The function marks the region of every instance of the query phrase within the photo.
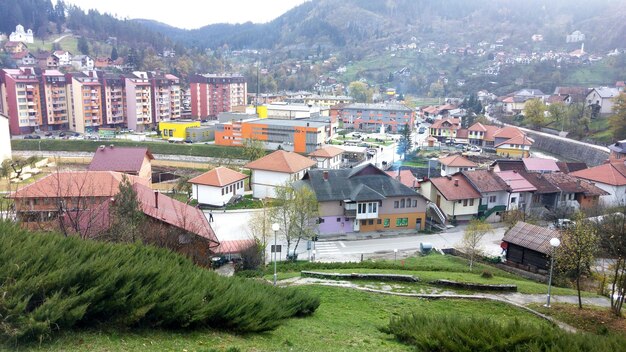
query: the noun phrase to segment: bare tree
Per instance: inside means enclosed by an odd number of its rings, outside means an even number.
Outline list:
[[[262,157],[266,154],[264,142],[259,140],[253,139],[244,139],[243,144],[243,155],[246,159],[251,160],[256,160]]]
[[[601,250],[608,256],[613,259],[612,271],[610,296],[611,302],[611,310],[617,316],[621,316],[621,311],[624,299],[626,298],[626,217],[624,214],[625,208],[621,207],[622,212],[604,216],[603,220],[599,226],[598,232],[599,236]]]
[[[267,245],[272,234],[271,231],[271,224],[270,211],[267,207],[267,200],[261,199],[263,206],[262,211],[254,212],[251,217],[248,224],[248,232],[256,241],[261,252],[263,265],[266,263],[266,253]]]
[[[474,219],[476,220],[471,220],[469,224],[465,230],[462,242],[462,247],[463,249],[469,257],[469,262],[470,272],[473,268],[473,264],[476,258],[481,255],[482,251],[480,247],[480,242],[484,236],[488,233],[492,231],[492,226],[488,223],[483,220]]]

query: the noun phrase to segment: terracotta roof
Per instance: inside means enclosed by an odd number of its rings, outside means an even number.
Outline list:
[[[516,225],[505,233],[503,241],[536,251],[548,255],[551,253],[551,247],[549,241],[553,238],[561,238],[560,232],[553,230],[519,221]]]
[[[542,171],[553,172],[560,171],[558,166],[555,160],[550,159],[534,158],[523,158],[522,161],[524,165],[526,170],[530,172],[538,172]]]
[[[614,186],[622,186],[626,185],[626,167],[623,162],[616,162],[604,164],[591,168],[570,173],[573,176],[579,178]]]
[[[308,168],[309,168],[317,163],[315,161],[295,153],[282,150],[278,150],[268,155],[254,161],[249,162],[244,167],[255,170],[260,170],[273,171],[287,173],[295,173]]]
[[[253,239],[247,239],[245,240],[234,240],[224,241],[220,242],[219,246],[215,249],[215,253],[220,254],[233,254],[240,253],[255,245],[256,241]]]
[[[469,182],[461,173],[458,173],[453,175],[445,177],[433,178],[425,182],[430,181],[435,188],[443,195],[446,200],[450,201],[480,198],[480,195]]]
[[[467,130],[472,131],[479,131],[486,132],[487,130],[487,129],[482,123],[478,122],[476,122]]]
[[[515,127],[509,126],[507,126],[500,129],[496,132],[494,133],[494,137],[497,138],[504,138],[509,139],[522,135],[523,137],[524,133],[522,131]]]
[[[248,176],[244,174],[230,169],[222,166],[216,168],[191,179],[187,182],[194,184],[197,184],[210,186],[221,187],[240,181],[248,177]]]
[[[532,184],[521,175],[515,171],[503,171],[495,173],[510,187],[511,192],[531,192],[538,190]]]
[[[560,190],[547,179],[544,176],[546,175],[539,173],[529,173],[525,171],[521,171],[520,174],[537,189],[534,193],[541,194],[546,194],[559,192]]]
[[[521,145],[525,145],[532,146],[534,141],[534,140],[530,138],[523,135],[519,135],[517,136],[512,138],[498,144],[494,147],[498,147],[502,145],[507,144],[512,145],[510,144]]]
[[[446,119],[435,120],[431,126],[429,127],[431,128],[435,128],[439,129],[444,128],[458,129],[461,127],[460,124],[460,119],[456,118],[444,118]],[[444,123],[448,123],[452,126],[443,126]]]
[[[147,155],[149,160],[155,159],[147,148],[119,147],[106,146],[103,148],[98,148],[95,153],[93,158],[88,168],[89,171],[106,171],[129,172],[140,172],[144,159]]]
[[[489,170],[475,170],[471,171],[463,171],[462,173],[469,181],[479,192],[484,193],[504,191],[508,191],[509,189],[508,185],[495,173]]]
[[[326,146],[324,147],[316,150],[310,153],[309,156],[325,158],[332,158],[341,154],[345,151],[341,149],[333,146]]]
[[[483,140],[488,141],[494,141],[495,139],[494,134],[499,131],[499,128],[497,126],[487,125],[484,127],[486,128],[486,132],[484,137]]]
[[[477,164],[476,164],[471,161],[460,155],[451,155],[451,156],[440,158],[439,161],[441,164],[452,167],[477,167]]]
[[[588,167],[586,163],[582,162],[562,162],[560,161],[556,163],[562,173],[570,173],[578,171],[587,169]]]
[[[404,169],[406,170],[394,171],[386,171],[387,174],[393,178],[399,181],[404,185],[410,188],[418,188],[419,184],[417,179],[410,170]]]
[[[544,174],[545,179],[552,184],[557,187],[560,191],[568,193],[582,193],[588,196],[595,196],[608,195],[608,193],[594,185],[590,184],[588,181],[579,179],[571,175],[558,172],[559,173],[550,173]]]

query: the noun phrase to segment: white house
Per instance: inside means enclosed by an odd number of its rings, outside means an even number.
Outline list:
[[[466,171],[462,172],[472,186],[479,192],[481,197],[478,212],[478,216],[483,218],[490,222],[497,222],[501,221],[502,214],[508,209],[510,193],[509,192],[509,186],[495,173],[491,170],[474,170],[472,171]]]
[[[206,204],[214,206],[222,206],[230,202],[233,197],[244,194],[244,181],[248,176],[242,173],[223,167],[218,167],[188,181],[192,184],[192,198],[201,204]]]
[[[580,179],[587,180],[595,183],[595,185],[609,194],[601,196],[599,202],[605,206],[621,206],[626,205],[626,166],[624,160],[610,160],[610,162],[594,167],[577,171],[569,174]]]
[[[289,182],[300,180],[308,170],[317,163],[313,160],[295,153],[282,150],[278,150],[268,155],[246,164],[245,167],[252,170],[251,183],[254,198],[272,198],[276,196],[276,188],[284,185]]]
[[[93,70],[94,68],[95,63],[93,59],[86,55],[74,55],[71,60],[71,64],[75,69],[80,70]]]
[[[9,131],[9,119],[7,116],[0,114],[0,163],[3,161],[12,157],[11,145],[11,141]]]
[[[15,42],[34,43],[34,37],[32,29],[28,29],[26,32],[21,24],[17,24],[15,32],[12,32],[9,37],[9,40]]]
[[[592,89],[587,95],[585,101],[585,106],[588,107],[592,105],[599,105],[599,114],[603,115],[607,115],[613,113],[614,98],[621,94],[617,88],[609,87],[598,87]]]
[[[342,160],[342,156],[345,150],[332,146],[326,146],[310,153],[309,157],[317,162],[317,167],[327,169],[336,169],[340,167]]]
[[[447,157],[441,158],[438,160],[441,165],[441,176],[445,176],[457,173],[461,171],[475,170],[478,165],[460,155],[452,155]]]
[[[53,52],[53,55],[58,58],[59,62],[59,66],[67,66],[71,65],[72,58],[72,54],[71,53],[67,51],[58,50]]]
[[[508,210],[521,210],[525,212],[529,209],[533,194],[538,189],[516,171],[510,170],[497,172],[495,173],[509,186],[510,192]]]

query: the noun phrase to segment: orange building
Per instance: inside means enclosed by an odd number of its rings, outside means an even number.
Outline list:
[[[41,97],[39,81],[33,68],[20,68],[18,69],[4,69],[0,70],[0,111],[9,117],[10,130],[12,135],[27,134],[39,130],[43,120],[43,116],[41,106]]]
[[[70,89],[69,93],[72,98],[72,104],[69,104],[70,118],[71,120],[70,129],[77,132],[83,133],[97,130],[103,123],[102,100],[102,86],[95,71],[87,71],[83,72],[73,73],[67,75]]]

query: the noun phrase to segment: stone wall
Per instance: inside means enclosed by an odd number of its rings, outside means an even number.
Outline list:
[[[591,167],[602,164],[608,159],[609,155],[608,148],[585,143],[561,137],[524,129],[535,142],[532,148],[547,152],[556,155],[561,156],[565,159],[588,163],[586,164]]]

